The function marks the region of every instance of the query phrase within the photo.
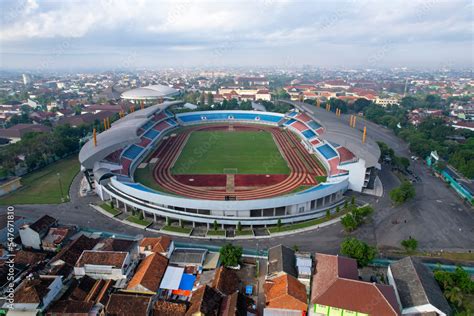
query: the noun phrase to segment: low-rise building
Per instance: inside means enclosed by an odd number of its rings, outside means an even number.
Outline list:
[[[147,257],[141,262],[136,271],[134,275],[128,284],[127,289],[129,291],[145,293],[150,294],[156,294],[159,289],[161,282],[166,270],[168,263],[168,259],[164,256],[158,253],[153,253]]]
[[[95,279],[111,279],[113,280],[126,279],[128,274],[131,262],[129,254],[127,252],[109,251],[103,251],[87,250],[82,253],[77,262],[74,268],[74,276],[79,277],[87,275]]]
[[[396,316],[401,315],[394,288],[390,285],[386,285],[366,282],[359,280],[356,260],[339,256],[315,253],[315,270],[313,275],[311,297],[309,311],[309,315],[319,316],[348,315],[379,316],[377,315]]]
[[[448,303],[434,277],[432,272],[418,259],[407,257],[393,263],[388,267],[387,276],[389,282],[396,290],[397,299],[402,309],[402,315],[419,315],[431,313],[442,316],[451,315],[452,311]]]
[[[283,274],[270,280],[266,280],[264,286],[266,305],[265,309],[278,309],[304,312],[305,314],[308,309],[307,298],[307,294],[305,286],[294,277],[288,274],[284,273]]]
[[[25,248],[41,249],[42,240],[46,235],[51,227],[57,225],[57,220],[51,216],[45,215],[39,219],[35,222],[30,225],[26,224],[19,228],[19,232],[22,244]]]
[[[105,307],[105,315],[110,316],[145,316],[150,315],[152,308],[152,296],[148,295],[132,295],[128,294],[114,293],[110,297]]]
[[[51,228],[50,228],[47,235],[43,238],[42,243],[42,249],[46,251],[51,251],[53,252],[58,251],[65,241],[67,236],[68,236],[69,230],[68,228],[53,227]]]
[[[28,315],[35,316],[39,313],[45,311],[51,303],[59,294],[63,286],[61,277],[55,276],[40,276],[38,277],[25,279],[16,289],[14,295],[14,301],[11,307],[7,302],[3,307],[9,310],[8,315]]]

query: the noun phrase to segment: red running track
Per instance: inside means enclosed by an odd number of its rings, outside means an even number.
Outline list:
[[[244,200],[266,198],[280,195],[288,193],[302,185],[313,185],[317,184],[314,178],[317,175],[325,175],[325,171],[318,165],[293,133],[276,128],[259,126],[258,130],[265,130],[271,132],[284,157],[288,163],[291,171],[285,181],[259,188],[244,191],[232,192],[215,191],[191,185],[187,185],[180,182],[171,174],[170,170],[186,143],[186,141],[192,131],[209,128],[209,126],[198,126],[187,129],[176,136],[163,141],[153,156],[159,158],[154,170],[154,177],[158,184],[167,190],[183,196],[202,199],[222,200],[228,195],[234,196],[239,200]]]

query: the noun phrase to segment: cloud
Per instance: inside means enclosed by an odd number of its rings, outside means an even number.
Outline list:
[[[450,51],[469,65],[468,53],[472,53],[472,3],[468,0],[416,0],[376,1],[368,0],[322,1],[235,0],[231,1],[183,0],[174,1],[130,0],[43,1],[27,0],[19,1],[5,0],[0,2],[1,17],[0,34],[2,60],[7,60],[14,54],[41,52],[46,55],[59,46],[66,46],[75,53],[94,51],[98,54],[109,55],[116,51],[141,50],[160,54],[168,60],[173,60],[173,52],[207,54],[208,58],[218,54],[222,60],[227,55],[240,59],[269,55],[264,62],[283,60],[289,56],[286,52],[290,46],[294,55],[310,60],[315,51],[325,47],[348,47],[353,55],[363,51],[373,51],[388,43],[393,49],[406,52],[409,47],[416,47],[426,54],[438,51],[425,51],[422,47],[439,47],[439,51],[449,51],[451,47],[465,47],[462,51]],[[339,58],[345,61],[344,52],[337,51],[325,56],[329,59]],[[394,60],[409,60],[410,56],[394,55]],[[63,49],[63,55],[67,55],[67,49]]]

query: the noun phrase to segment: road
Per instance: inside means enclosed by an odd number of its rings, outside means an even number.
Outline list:
[[[416,198],[403,205],[394,207],[389,198],[388,192],[399,184],[399,180],[391,171],[389,166],[383,165],[380,175],[384,188],[384,195],[380,198],[353,193],[359,200],[371,203],[375,209],[372,219],[362,226],[351,235],[375,245],[382,250],[400,247],[400,241],[410,236],[419,240],[419,249],[452,251],[465,250],[474,250],[474,216],[473,209],[467,205],[450,189],[438,179],[433,176],[430,171],[421,161],[412,162],[412,169],[422,180],[415,184]],[[78,198],[80,176],[78,175],[74,180],[70,190],[71,201],[60,205],[26,205],[16,206],[16,213],[34,220],[45,214],[56,217],[61,223],[69,223],[97,230],[129,235],[156,235],[156,233],[148,232],[126,225],[102,215],[89,207],[89,203],[97,201],[97,197]],[[343,231],[342,224],[338,223],[330,226],[302,233],[259,240],[259,245],[262,250],[281,243],[291,247],[295,246],[304,251],[338,253],[340,241],[349,236]],[[390,131],[371,122],[366,122],[369,136],[392,147],[397,155],[409,157],[408,145]],[[174,239],[187,242],[219,245],[225,242],[217,240],[206,240],[180,237]],[[256,240],[241,240],[231,242],[247,248],[255,248]],[[342,118],[348,121],[348,115]],[[363,125],[357,125],[361,130]],[[357,124],[362,124],[361,119]]]

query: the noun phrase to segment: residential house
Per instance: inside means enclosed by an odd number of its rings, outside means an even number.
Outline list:
[[[216,289],[223,295],[230,295],[234,293],[239,289],[240,285],[240,281],[235,271],[221,266],[215,271],[215,275],[212,283],[212,287]]]
[[[129,254],[127,252],[111,251],[105,251],[87,250],[82,253],[74,267],[74,276],[79,277],[87,275],[95,279],[111,279],[113,280],[126,279],[130,268],[131,263]]]
[[[407,257],[390,264],[388,268],[387,277],[389,282],[396,290],[396,296],[402,310],[402,315],[426,314],[431,313],[442,316],[451,315],[452,311],[448,303],[434,277],[432,272],[418,259],[411,257]]]
[[[394,288],[390,285],[386,285],[366,282],[359,280],[356,260],[339,256],[315,253],[315,269],[312,282],[312,290],[309,311],[309,315],[315,315],[319,316],[328,315],[336,315],[340,316],[345,315],[395,316],[400,315],[400,311],[397,300]]]
[[[140,264],[134,275],[128,284],[127,289],[128,291],[139,292],[150,294],[156,294],[159,289],[161,282],[166,270],[168,263],[168,259],[164,256],[159,253],[153,253],[144,259]]]
[[[64,293],[60,299],[52,304],[47,313],[48,316],[94,316],[99,315],[109,298],[109,293],[112,286],[112,280],[96,280],[86,276],[79,279],[72,279],[69,289]]]
[[[265,310],[270,309],[279,309],[300,311],[306,313],[308,308],[307,299],[306,287],[293,276],[285,273],[284,274],[266,281],[264,285],[266,307]]]
[[[0,129],[0,138],[9,139],[13,143],[20,141],[27,133],[35,132],[40,133],[47,133],[51,131],[51,128],[47,126],[38,124],[28,124],[18,124],[5,129]]]
[[[152,296],[146,295],[132,295],[128,294],[114,293],[110,297],[105,307],[105,315],[110,316],[145,316],[150,315],[152,308]]]
[[[192,296],[190,302],[191,304],[185,315],[188,316],[218,316],[222,300],[222,296],[218,291],[211,287],[206,285],[202,286],[192,293]]]
[[[48,233],[49,229],[57,224],[57,220],[49,215],[45,215],[39,219],[31,225],[26,224],[21,227],[19,231],[22,244],[24,247],[31,248],[39,250],[41,247],[43,237]]]
[[[64,276],[65,279],[71,276],[74,270],[74,267],[79,258],[85,250],[92,250],[97,244],[99,240],[95,238],[90,238],[84,235],[81,235],[75,239],[63,248],[61,249],[59,253],[50,260],[49,265],[51,270],[50,274],[60,275]]]
[[[159,237],[146,237],[141,240],[139,247],[140,254],[143,254],[147,256],[153,253],[159,253],[167,257],[168,257],[174,248],[174,244],[170,237],[166,236],[161,236]]]
[[[40,277],[29,278],[25,279],[16,289],[14,295],[14,301],[11,306],[6,302],[3,307],[9,310],[8,315],[27,315],[36,316],[38,312],[43,312],[58,295],[60,292],[63,286],[61,277],[55,276],[38,276]]]
[[[67,228],[51,227],[53,228],[50,228],[47,235],[43,238],[42,243],[42,249],[46,251],[50,251],[54,252],[58,250],[62,246],[66,239],[70,230]]]
[[[282,272],[286,273],[294,277],[298,277],[298,272],[296,269],[296,261],[295,252],[291,249],[283,245],[278,245],[268,249],[268,258],[267,279],[278,275]]]

